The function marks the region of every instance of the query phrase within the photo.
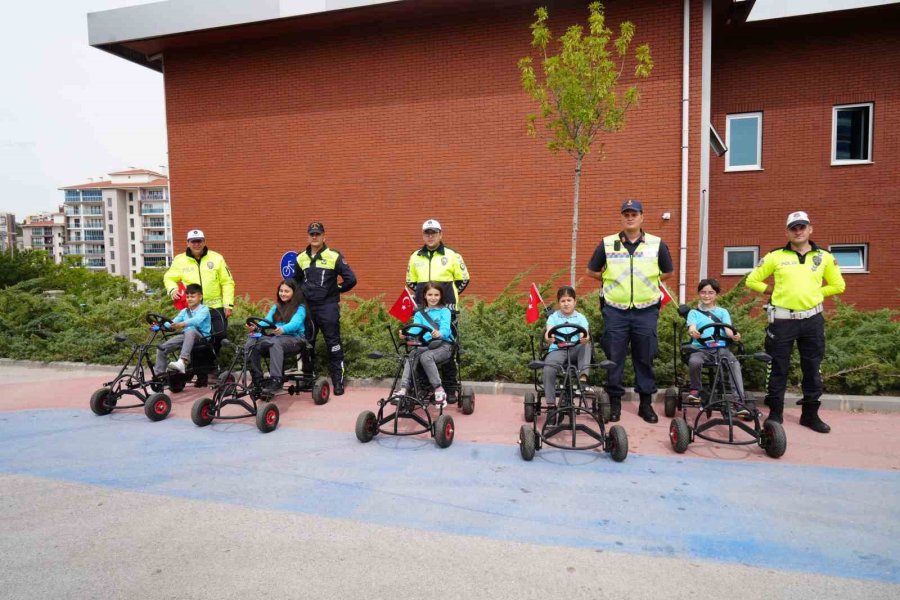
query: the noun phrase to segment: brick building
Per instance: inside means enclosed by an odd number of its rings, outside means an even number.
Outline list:
[[[522,90],[515,62],[530,52],[530,25],[535,7],[549,3],[553,33],[586,19],[586,1],[465,0],[335,1],[320,4],[231,2],[227,11],[211,0],[174,1],[89,14],[90,44],[164,73],[171,180],[179,196],[171,203],[176,240],[190,227],[203,227],[211,247],[224,253],[242,292],[257,298],[272,294],[281,254],[305,244],[305,224],[314,219],[326,222],[329,243],[343,251],[359,276],[358,293],[395,295],[402,284],[408,255],[421,244],[420,223],[431,216],[443,222],[446,243],[464,255],[473,277],[469,293],[490,298],[517,274],[530,269],[528,278],[540,281],[569,265],[573,159],[549,154],[543,141],[527,137],[524,118],[535,107]],[[600,237],[619,229],[618,206],[625,197],[644,201],[646,229],[667,239],[676,262],[676,283],[691,298],[698,277],[742,271],[747,260],[783,242],[783,218],[790,209],[810,210],[819,242],[848,244],[847,262],[863,243],[866,263],[850,280],[845,298],[869,309],[885,303],[867,290],[875,281],[900,279],[900,265],[888,253],[887,227],[897,222],[897,146],[885,134],[897,120],[898,35],[879,25],[899,16],[898,5],[753,23],[743,21],[754,3],[723,0],[605,2],[608,22],[634,21],[637,43],[649,43],[656,67],[641,87],[642,103],[628,114],[625,131],[606,139],[604,161],[595,153],[587,158],[582,179],[578,263],[583,269]],[[873,103],[874,143],[866,161],[831,167],[828,138],[813,148],[813,128],[829,130],[833,104]],[[754,117],[737,116],[761,112],[761,169],[751,166]],[[710,124],[737,149],[720,158],[710,152]],[[857,220],[861,206],[846,199],[872,198],[879,226]],[[866,115],[853,107],[842,117],[852,126]],[[880,52],[875,65],[854,55]],[[833,53],[835,42],[849,44],[853,52]],[[852,27],[839,28],[853,14]]]

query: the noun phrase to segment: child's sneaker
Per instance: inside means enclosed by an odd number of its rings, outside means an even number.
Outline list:
[[[168,370],[173,371],[184,374],[186,369],[184,361],[181,357],[178,360],[168,363]]]
[[[700,393],[698,390],[691,390],[687,396],[687,401],[692,404],[698,404],[701,402]]]
[[[435,390],[434,397],[434,401],[436,406],[442,408],[447,406],[447,394],[442,388],[438,388],[440,389]]]

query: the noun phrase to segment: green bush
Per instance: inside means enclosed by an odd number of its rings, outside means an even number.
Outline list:
[[[127,349],[112,339],[117,332],[139,341],[146,336],[145,314],[150,311],[172,316],[174,309],[162,290],[161,270],[146,270],[141,277],[152,293],[141,292],[125,279],[68,265],[56,265],[42,252],[25,252],[3,255],[0,265],[0,357],[45,361],[72,361],[119,365],[127,355]],[[898,312],[887,309],[865,313],[839,301],[826,320],[828,344],[822,371],[828,393],[897,393],[900,389],[899,331]],[[525,274],[517,275],[493,301],[463,296],[460,324],[463,353],[462,378],[483,381],[528,382],[532,376],[526,365],[531,358],[530,340],[541,336],[545,320],[527,326],[524,319],[525,293],[520,291]],[[401,325],[387,313],[383,296],[367,299],[351,296],[344,298],[341,319],[348,374],[352,377],[382,377],[394,374],[391,362],[369,359],[368,352],[394,350],[387,328],[396,332]],[[719,298],[741,331],[747,352],[763,351],[766,322],[760,310],[762,299],[739,285]],[[658,328],[659,353],[655,366],[659,387],[665,387],[673,381],[673,361],[677,344],[673,343],[673,328],[679,332],[683,322],[672,303],[662,309]],[[264,316],[272,302],[267,299],[256,303],[239,296],[229,326],[229,338],[238,343],[245,338],[243,323],[247,316]],[[597,339],[602,328],[597,289],[578,298],[578,310],[585,314]],[[764,390],[765,365],[751,361],[743,368],[747,389]],[[549,303],[553,298],[562,270],[539,288]],[[327,373],[327,355],[321,335],[316,353],[320,372]],[[799,359],[793,353],[790,384],[800,386]],[[626,364],[626,386],[633,383],[631,364]],[[46,290],[62,290],[60,297],[48,297]],[[581,290],[597,287],[590,282],[581,282]],[[230,351],[226,351],[223,362],[230,359]]]

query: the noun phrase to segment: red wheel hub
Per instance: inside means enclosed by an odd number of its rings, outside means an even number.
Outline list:
[[[271,426],[277,422],[277,414],[275,410],[270,409],[266,414],[266,423]]]
[[[210,408],[208,404],[204,404],[200,412],[201,416],[201,418],[205,421],[207,421],[211,420],[210,417]]]
[[[454,427],[452,423],[448,422],[445,426],[444,434],[445,436],[448,440],[453,438],[454,432]]]
[[[676,426],[675,427],[674,422],[670,427],[669,435],[670,441],[673,445],[677,444],[678,440],[678,434]]]
[[[329,397],[330,393],[330,385],[326,384],[322,386],[320,393],[320,398],[322,399],[326,399]]]
[[[163,400],[157,400],[154,405],[154,409],[157,414],[163,414],[166,412],[167,406],[166,402]]]

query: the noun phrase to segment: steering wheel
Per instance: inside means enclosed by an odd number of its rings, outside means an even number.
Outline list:
[[[172,322],[168,317],[154,313],[149,313],[145,315],[145,320],[150,326],[154,325],[162,327]]]
[[[400,330],[401,335],[406,339],[408,345],[424,345],[426,342],[424,338],[426,334],[429,334],[432,330],[421,324],[417,323],[405,325]]]
[[[712,339],[725,341],[729,340],[727,333],[723,330],[727,329],[731,331],[732,335],[736,335],[740,332],[732,325],[724,323],[714,323],[708,323],[700,327],[697,331],[702,335],[703,332],[708,329],[714,329],[712,335]]]
[[[588,332],[584,327],[573,324],[561,324],[553,327],[547,331],[546,336],[554,340],[554,343],[560,348],[564,348],[576,345],[580,342],[581,337],[588,337]],[[572,331],[563,332],[563,329]]]
[[[276,329],[276,326],[270,323],[266,320],[264,318],[251,316],[246,319],[245,324],[252,327],[255,327],[257,331],[264,335],[268,335],[268,331]]]

